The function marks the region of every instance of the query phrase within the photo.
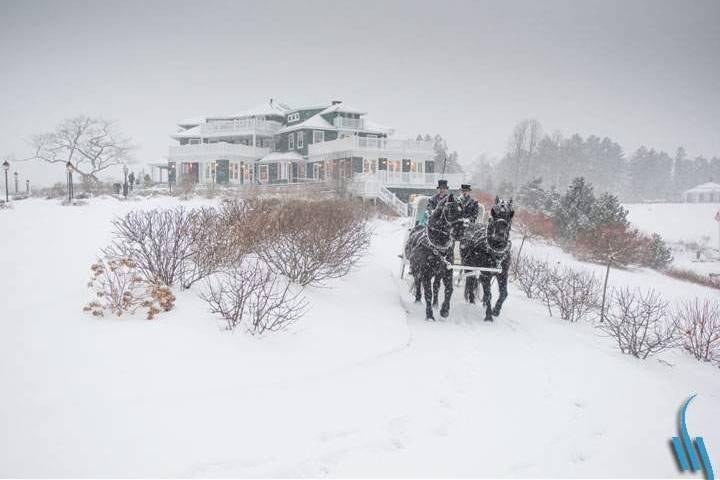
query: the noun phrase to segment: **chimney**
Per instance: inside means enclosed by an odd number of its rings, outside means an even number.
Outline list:
[[[273,104],[273,98],[270,98],[269,103],[271,107]]]
[[[342,103],[342,101],[338,100],[332,100],[332,105],[336,105]]]

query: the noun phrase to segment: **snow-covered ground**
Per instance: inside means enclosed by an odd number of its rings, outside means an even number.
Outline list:
[[[261,338],[224,332],[194,291],[179,293],[176,309],[155,319],[94,319],[80,310],[89,297],[86,287],[91,262],[110,238],[110,218],[131,209],[174,205],[176,201],[160,198],[142,202],[95,200],[83,207],[63,207],[46,200],[19,201],[13,210],[0,211],[0,393],[0,476],[504,476],[661,477],[678,476],[668,442],[676,433],[677,408],[692,392],[699,395],[687,414],[691,435],[703,435],[712,458],[720,453],[720,369],[696,362],[677,351],[644,362],[618,353],[611,339],[600,337],[589,324],[565,324],[512,287],[501,318],[493,323],[482,322],[479,307],[466,305],[457,290],[448,321],[425,323],[422,307],[411,303],[406,282],[400,279],[398,254],[405,231],[399,222],[374,221],[375,236],[367,259],[350,275],[322,289],[308,289],[311,311],[290,331]],[[668,298],[717,296],[717,292],[644,270],[612,272],[611,282],[659,288]],[[575,262],[556,248],[536,243],[527,250],[563,262]]]

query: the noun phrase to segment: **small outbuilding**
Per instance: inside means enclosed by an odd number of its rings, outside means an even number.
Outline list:
[[[683,201],[689,203],[720,203],[720,184],[712,182],[707,182],[688,190],[683,193]]]

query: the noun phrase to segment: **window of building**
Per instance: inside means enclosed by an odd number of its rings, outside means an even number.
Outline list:
[[[268,165],[261,165],[259,168],[259,181],[262,183],[267,183],[269,178],[268,173]]]
[[[295,135],[294,137],[294,132],[292,132],[288,134],[288,149],[294,149],[294,141]]]
[[[297,172],[297,178],[301,179],[305,179],[306,175],[306,164],[300,162],[296,164]]]
[[[287,120],[289,122],[293,122],[299,120],[300,116],[300,114],[298,113],[293,113],[288,115]]]
[[[199,138],[193,138],[189,139],[189,144],[193,145],[195,144],[199,144],[201,143]]]
[[[313,131],[313,143],[320,143],[325,141],[324,136],[325,131],[320,130],[317,130]]]
[[[298,149],[302,149],[304,145],[304,132],[300,131],[299,131],[296,133],[297,137],[297,147]]]
[[[230,179],[233,180],[239,180],[240,176],[240,166],[238,163],[234,162],[230,162]]]

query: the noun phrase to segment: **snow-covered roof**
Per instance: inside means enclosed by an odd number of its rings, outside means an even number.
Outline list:
[[[362,115],[366,114],[366,112],[349,105],[344,102],[339,102],[328,107],[319,114],[325,114],[335,112],[355,113]]]
[[[206,122],[207,118],[206,116],[197,116],[193,117],[187,118],[179,122],[178,123],[179,126],[184,127],[191,127],[199,125]]]
[[[319,113],[301,122],[281,129],[278,133],[290,132],[298,129],[307,128],[317,129],[332,130],[337,130],[335,127],[322,117],[320,113]]]
[[[720,191],[720,184],[713,182],[706,182],[708,183],[701,184],[690,189],[685,192],[686,193],[690,192],[691,193],[701,192],[714,191]]]
[[[285,116],[289,112],[293,110],[289,105],[276,100],[272,100],[265,103],[241,112],[234,116],[238,118],[256,116],[265,116],[270,115]]]
[[[201,127],[202,126],[198,125],[193,127],[174,134],[170,137],[177,139],[182,138],[197,138],[202,135],[201,131]]]
[[[389,135],[394,134],[394,129],[373,121],[364,118],[364,130],[366,130],[383,133]]]
[[[303,156],[296,152],[292,151],[290,152],[273,152],[263,157],[258,161],[261,163],[273,162],[280,161],[303,161],[305,160]]]

